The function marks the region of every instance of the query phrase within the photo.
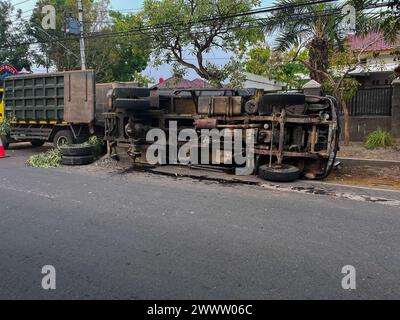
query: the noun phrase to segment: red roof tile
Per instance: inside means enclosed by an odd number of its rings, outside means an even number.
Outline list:
[[[366,51],[381,51],[392,50],[399,46],[400,46],[400,35],[396,44],[392,44],[386,41],[385,40],[382,34],[376,32],[372,32],[364,36],[350,36],[348,37],[351,50],[354,51],[358,51],[362,50],[367,47]]]

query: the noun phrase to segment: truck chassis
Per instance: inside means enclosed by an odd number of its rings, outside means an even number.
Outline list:
[[[161,129],[167,133],[170,121],[176,121],[179,130],[191,128],[196,130],[207,129],[253,130],[255,137],[254,151],[256,164],[254,172],[263,175],[260,171],[272,171],[275,176],[282,171],[284,181],[286,166],[296,167],[300,177],[308,179],[322,179],[328,176],[333,166],[339,146],[340,125],[338,115],[338,105],[336,99],[330,96],[320,97],[297,94],[265,94],[257,90],[177,90],[169,92],[152,91],[143,97],[135,95],[135,90],[116,90],[110,94],[109,112],[104,113],[105,125],[105,137],[112,153],[120,147],[136,162],[146,162],[145,153],[150,144],[146,139],[146,133],[153,128]]]

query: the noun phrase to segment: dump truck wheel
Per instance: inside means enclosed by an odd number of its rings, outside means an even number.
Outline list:
[[[274,165],[270,168],[269,165],[263,165],[259,167],[259,173],[258,173],[260,177],[266,180],[278,182],[291,182],[299,179],[301,172],[297,167],[291,165],[284,164],[280,165]]]
[[[273,106],[283,106],[281,107],[296,105],[300,105],[305,104],[305,94],[267,94],[262,97],[260,101],[259,108],[259,115],[271,115],[273,111]]]
[[[62,156],[61,159],[61,163],[64,165],[68,165],[72,166],[77,165],[85,165],[93,163],[95,159],[93,155],[88,155],[84,156]]]
[[[56,133],[53,140],[54,147],[58,148],[59,147],[66,144],[68,145],[74,143],[74,138],[71,131],[69,130],[61,130]]]
[[[34,140],[30,141],[30,144],[34,147],[40,147],[44,145],[45,141],[39,140]]]
[[[60,149],[62,157],[63,156],[84,156],[93,155],[95,150],[94,146],[88,145],[78,144],[74,144],[72,145],[63,145]]]

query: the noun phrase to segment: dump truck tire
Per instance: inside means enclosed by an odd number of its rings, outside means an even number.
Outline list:
[[[95,159],[93,155],[88,155],[84,156],[62,156],[61,159],[61,163],[64,165],[68,165],[72,166],[77,165],[85,165],[93,163]]]
[[[93,155],[95,150],[94,146],[88,145],[76,144],[72,144],[74,145],[65,145],[60,148],[61,154],[63,156],[84,156]]]
[[[259,115],[271,115],[273,111],[273,106],[279,106],[283,107],[288,106],[305,104],[305,94],[267,94],[262,97],[260,101],[259,108]]]
[[[281,165],[274,165],[270,168],[269,165],[263,165],[259,167],[259,177],[266,180],[270,181],[279,182],[291,182],[299,179],[301,172],[297,167],[291,165],[283,164]]]
[[[53,139],[53,143],[54,147],[58,148],[65,144],[69,145],[74,143],[74,138],[72,132],[69,130],[59,130],[55,135]]]
[[[45,141],[39,140],[34,140],[30,141],[30,144],[34,147],[40,147],[44,145]]]

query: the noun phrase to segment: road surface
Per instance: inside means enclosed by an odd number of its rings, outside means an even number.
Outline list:
[[[24,162],[30,151],[24,149],[11,152],[12,157],[0,160],[0,299],[329,299],[357,299],[400,298],[400,207],[314,195],[268,190],[253,186],[229,186],[186,179],[176,179],[138,173],[124,174],[106,174],[74,169],[39,169],[25,167]],[[41,286],[42,277],[41,270],[44,265],[53,265],[56,270],[56,290],[44,290]],[[344,290],[341,285],[344,276],[341,272],[344,265],[353,265],[356,270],[356,290]]]

